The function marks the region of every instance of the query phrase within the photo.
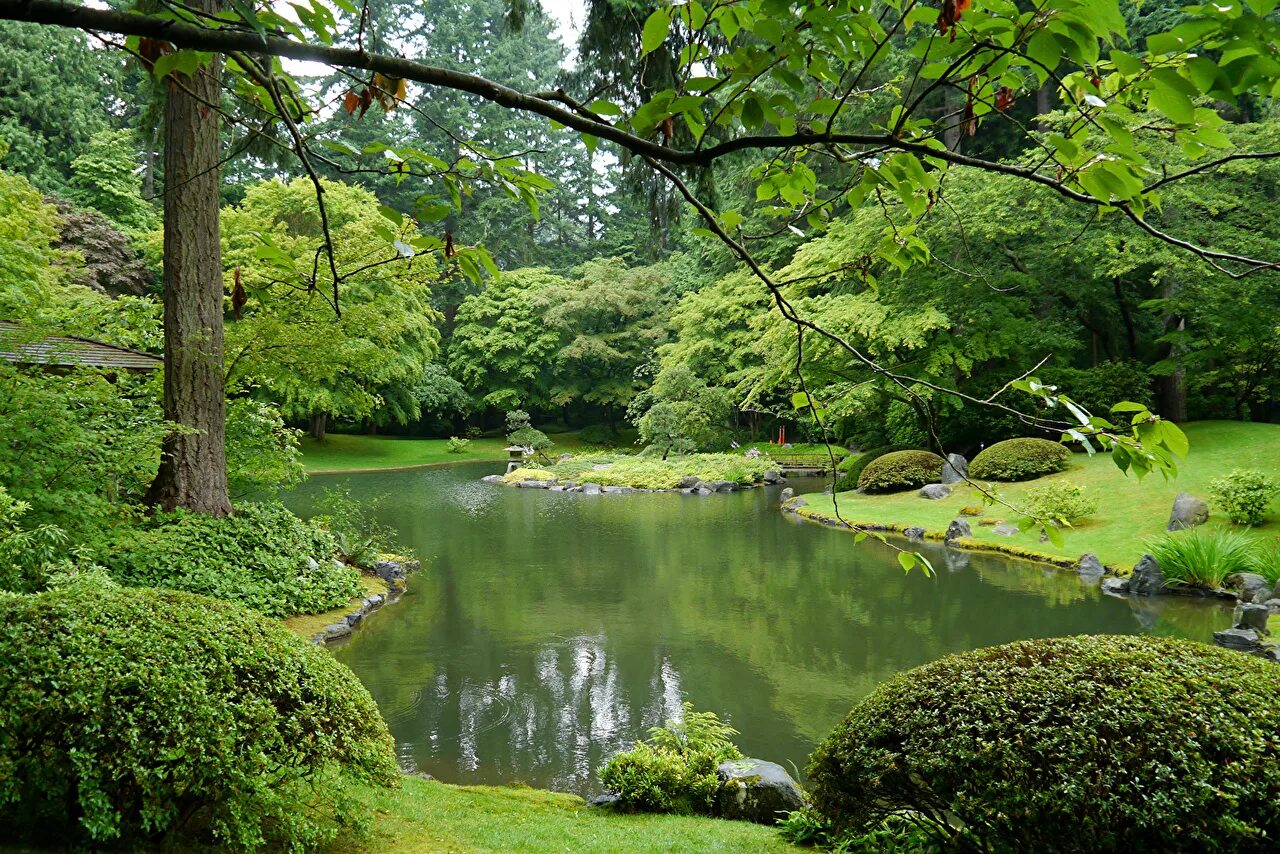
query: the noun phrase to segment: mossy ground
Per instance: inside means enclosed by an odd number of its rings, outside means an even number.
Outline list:
[[[388,593],[388,585],[379,577],[368,575],[361,575],[360,582],[363,591],[360,596],[351,600],[346,604],[319,614],[308,614],[291,616],[281,620],[285,627],[308,640],[330,624],[341,621],[347,615],[357,610],[364,598],[376,593],[384,594]]]
[[[399,790],[369,790],[365,795],[378,814],[371,838],[342,840],[328,849],[335,854],[393,851],[402,854],[425,852],[619,852],[771,852],[794,851],[773,828],[742,822],[693,817],[653,815],[624,815],[589,807],[577,796],[527,788],[462,787],[408,777]]]
[[[1073,561],[1085,552],[1094,552],[1108,567],[1131,568],[1144,552],[1143,540],[1164,533],[1175,495],[1183,490],[1210,502],[1210,525],[1231,526],[1222,511],[1214,506],[1209,490],[1209,482],[1236,468],[1255,468],[1274,474],[1280,473],[1280,425],[1233,422],[1200,422],[1183,425],[1192,447],[1176,478],[1165,479],[1154,473],[1141,481],[1116,469],[1109,455],[1074,455],[1069,470],[1030,482],[994,485],[1015,507],[1034,486],[1062,479],[1082,486],[1101,503],[1097,513],[1064,532],[1063,546],[1040,542],[1037,530],[1004,537],[994,533],[991,526],[978,524],[981,519],[1015,520],[1019,514],[998,505],[985,507],[982,516],[969,518],[975,544],[1026,557]],[[965,506],[984,503],[976,489],[962,484],[946,499],[935,501],[919,498],[915,490],[887,495],[861,495],[841,492],[835,497],[841,517],[852,522],[889,526],[897,530],[914,525],[940,535]],[[803,515],[833,516],[833,497],[818,494],[804,496],[809,504]],[[1280,502],[1275,502],[1261,527],[1253,529],[1255,536],[1280,536]]]

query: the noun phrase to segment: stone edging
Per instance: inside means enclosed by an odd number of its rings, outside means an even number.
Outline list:
[[[322,646],[332,641],[350,636],[363,619],[383,606],[399,600],[405,590],[407,575],[418,570],[421,562],[415,560],[405,561],[383,560],[374,565],[374,573],[388,585],[387,594],[377,593],[364,597],[356,609],[322,629],[311,637],[311,642]]]
[[[492,475],[481,478],[482,482],[493,483],[514,488],[541,489],[556,492],[574,492],[588,494],[674,493],[701,496],[739,491],[784,483],[785,479],[779,472],[772,470],[766,473],[761,483],[744,484],[723,480],[705,481],[693,476],[683,477],[677,487],[669,489],[647,489],[624,486],[605,486],[591,482],[561,481],[557,479],[539,480],[506,481],[503,475]]]
[[[1250,574],[1241,574],[1237,579],[1241,587],[1240,591],[1221,588],[1208,589],[1168,583],[1154,557],[1145,554],[1128,577],[1120,577],[1110,568],[1103,566],[1093,554],[1087,553],[1076,559],[1048,555],[1014,546],[1006,546],[972,538],[967,520],[959,519],[952,522],[945,533],[929,532],[922,527],[887,524],[867,524],[833,518],[813,511],[800,512],[809,505],[803,497],[786,495],[789,490],[784,490],[781,512],[809,522],[839,529],[854,529],[899,534],[916,543],[926,539],[943,542],[947,547],[973,552],[992,553],[1062,569],[1073,569],[1086,582],[1099,585],[1102,593],[1117,598],[1163,596],[1167,595],[1216,600],[1237,604],[1233,628],[1213,634],[1217,645],[1280,661],[1280,648],[1263,640],[1266,634],[1266,623],[1261,611],[1280,614],[1280,583],[1273,589]]]

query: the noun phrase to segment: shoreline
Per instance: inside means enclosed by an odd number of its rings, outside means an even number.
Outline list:
[[[462,465],[504,463],[507,459],[498,457],[493,458],[462,460],[394,466],[340,469],[318,469],[306,471],[307,476],[351,474],[366,474],[384,472],[413,471]]]

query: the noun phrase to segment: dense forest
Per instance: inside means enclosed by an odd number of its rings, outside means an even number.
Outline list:
[[[234,410],[252,400],[275,409],[285,422],[323,437],[326,430],[448,435],[497,430],[507,409],[528,409],[544,427],[676,431],[687,448],[716,449],[738,439],[817,432],[791,398],[802,386],[825,406],[831,439],[862,445],[931,444],[966,449],[1020,432],[1017,416],[964,405],[951,389],[981,400],[1029,369],[1097,412],[1120,400],[1142,401],[1172,420],[1216,418],[1271,420],[1276,415],[1280,275],[1264,271],[1241,282],[1131,224],[1105,220],[1043,186],[955,166],[936,204],[870,199],[849,190],[852,170],[832,157],[797,160],[791,171],[820,201],[802,217],[778,215],[783,183],[761,182],[749,156],[728,156],[695,177],[720,210],[747,212],[735,229],[780,283],[790,305],[912,383],[869,370],[829,340],[811,336],[801,358],[795,327],[779,312],[771,295],[639,160],[610,146],[554,133],[545,120],[450,91],[421,104],[378,100],[345,109],[352,81],[336,74],[303,80],[327,154],[313,164],[324,186],[327,223],[280,123],[224,122],[221,236],[227,312],[226,376]],[[0,137],[4,139],[4,316],[45,321],[90,337],[153,351],[159,346],[159,87],[141,65],[75,31],[5,22]],[[624,4],[592,3],[572,67],[548,17],[535,8],[514,22],[501,2],[431,2],[427,8],[381,1],[368,7],[371,46],[404,53],[441,42],[450,63],[507,84],[587,94],[603,90],[637,103],[663,86],[679,44],[641,56],[635,10]],[[1151,219],[1195,243],[1270,258],[1280,243],[1266,206],[1280,194],[1280,166],[1242,159],[1167,189]],[[1245,101],[1224,114],[1213,135],[1244,150],[1272,150],[1280,137],[1280,121],[1270,100]],[[457,200],[422,198],[422,181],[385,165],[409,142],[476,180],[452,184]],[[1035,156],[1001,123],[984,123],[947,140],[954,150],[1010,162]],[[331,237],[342,287],[340,312],[322,285],[300,294],[286,274],[311,268],[324,235]],[[1048,87],[1009,108],[1017,123],[1050,134],[1067,121]],[[1169,138],[1147,155],[1170,174],[1193,166],[1202,144]],[[896,267],[876,253],[890,239],[914,243],[934,263]],[[1176,20],[1178,11],[1158,5],[1131,12],[1130,36]],[[887,86],[913,47],[904,39],[880,70]],[[883,106],[874,96],[851,108],[869,123]],[[390,231],[406,253],[390,260],[377,254]]]

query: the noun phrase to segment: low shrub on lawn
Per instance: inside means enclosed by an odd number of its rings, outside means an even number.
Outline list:
[[[1025,641],[950,656],[890,679],[857,705],[814,752],[809,768],[814,806],[833,834],[866,834],[895,814],[945,834],[968,850],[1017,851],[1273,851],[1280,832],[1280,705],[1274,663],[1197,642],[1154,637],[1084,636]]]
[[[1060,443],[1038,438],[1017,438],[996,443],[980,452],[970,464],[969,474],[973,479],[1003,481],[1017,481],[1028,480],[1065,470],[1070,462],[1071,451]]]
[[[869,493],[900,491],[939,481],[945,461],[941,456],[928,451],[916,450],[907,450],[888,453],[874,460],[864,468],[858,479],[858,487]]]

